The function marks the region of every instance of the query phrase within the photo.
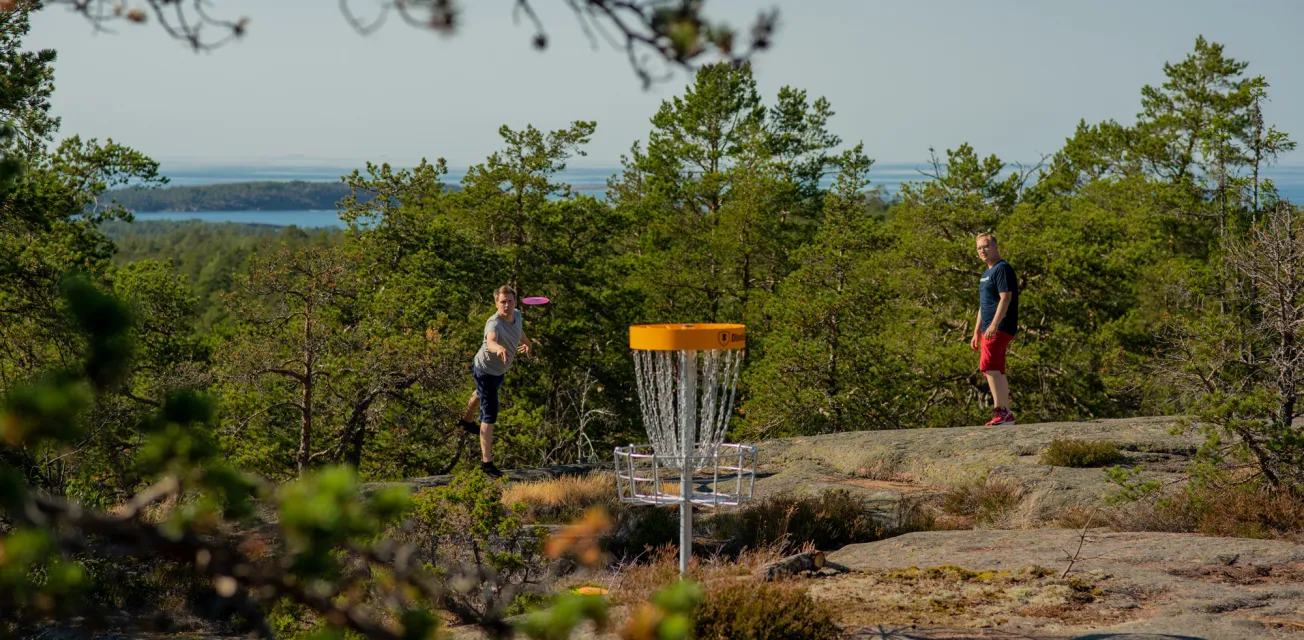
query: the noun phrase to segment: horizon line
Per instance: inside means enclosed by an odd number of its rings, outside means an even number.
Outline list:
[[[416,166],[421,160],[373,159],[362,159],[291,156],[229,157],[215,156],[160,156],[152,158],[160,164],[183,164],[193,168],[310,168],[335,169],[350,166],[361,169],[368,162],[375,164],[388,163],[392,166],[409,167]],[[931,166],[932,160],[890,160],[871,158],[874,166],[884,165],[897,166]],[[582,162],[566,162],[567,169],[620,169],[618,158],[610,164]],[[1304,157],[1297,161],[1269,163],[1267,167],[1304,167]],[[1005,165],[1021,164],[1025,166],[1034,166],[1037,162],[1001,159]],[[474,163],[465,165],[448,163],[448,170],[464,170],[481,163]]]

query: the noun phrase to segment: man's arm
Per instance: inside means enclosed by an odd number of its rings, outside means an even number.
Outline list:
[[[999,293],[999,303],[989,327],[984,335],[989,339],[995,336],[997,329],[1008,309],[1012,297],[1012,293],[1008,291],[1003,291]]]
[[[490,331],[486,334],[485,343],[488,351],[499,356],[506,365],[508,357],[507,350],[501,344],[496,341],[497,336],[495,331]]]
[[[978,311],[975,321],[973,332],[970,345],[973,350],[979,349],[981,337],[981,319],[982,311],[980,307]]]
[[[527,355],[531,355],[532,343],[524,333],[522,333],[519,344],[517,349],[518,353],[524,353]]]

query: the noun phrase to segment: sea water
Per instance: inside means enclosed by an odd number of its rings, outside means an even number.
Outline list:
[[[304,180],[309,181],[335,181],[352,172],[352,168],[325,166],[285,166],[263,167],[233,165],[166,170],[171,185],[181,186],[267,180],[272,181]],[[198,220],[214,222],[230,222],[307,227],[344,227],[334,210],[306,210],[299,211],[142,212],[134,214],[137,220]],[[870,187],[882,186],[889,196],[896,193],[903,182],[931,180],[927,174],[932,169],[925,163],[881,163],[873,166],[869,174]],[[579,193],[605,199],[607,179],[620,171],[615,168],[595,168],[571,167],[559,175],[555,181],[569,184]],[[1266,168],[1262,176],[1273,180],[1282,197],[1297,203],[1304,203],[1304,165],[1279,165]],[[466,169],[450,170],[445,180],[451,183],[460,182]],[[828,187],[833,180],[830,175],[822,181],[822,186]]]

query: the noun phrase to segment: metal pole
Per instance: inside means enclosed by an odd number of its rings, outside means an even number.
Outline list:
[[[620,462],[619,447],[617,447],[614,452],[614,469],[616,476],[616,480],[618,491],[618,498],[623,501],[625,496],[624,495],[621,480],[621,471]]]
[[[681,515],[680,558],[680,573],[681,579],[686,575],[691,558],[692,526],[692,507],[690,482],[687,473],[681,480]]]
[[[686,576],[691,558],[692,526],[692,489],[691,485],[692,473],[692,456],[694,452],[694,428],[697,422],[696,407],[697,383],[696,379],[697,351],[680,351],[680,375],[679,388],[681,404],[680,418],[682,462],[680,497],[681,501],[680,577]]]

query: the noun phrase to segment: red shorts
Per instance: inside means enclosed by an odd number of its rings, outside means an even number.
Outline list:
[[[998,330],[993,338],[989,339],[984,336],[981,340],[979,371],[998,371],[1005,375],[1006,367],[1006,349],[1015,336]]]

